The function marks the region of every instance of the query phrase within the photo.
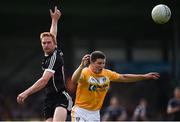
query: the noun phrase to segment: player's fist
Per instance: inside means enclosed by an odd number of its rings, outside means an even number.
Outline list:
[[[90,56],[91,55],[87,54],[82,58],[81,65],[83,67],[87,66],[90,62]]]
[[[19,104],[23,104],[25,100],[28,96],[26,93],[27,92],[23,92],[17,96],[17,101]]]

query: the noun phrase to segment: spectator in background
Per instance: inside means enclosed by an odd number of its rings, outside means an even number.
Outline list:
[[[140,99],[139,103],[136,107],[133,114],[132,120],[135,121],[137,120],[146,121],[148,120],[147,113],[147,100],[143,98],[141,99]]]
[[[174,90],[174,98],[171,98],[168,103],[167,110],[168,118],[169,116],[171,120],[180,121],[180,87],[176,87]]]
[[[102,121],[123,121],[127,120],[127,113],[124,107],[120,105],[118,98],[116,96],[112,96],[114,97],[111,97],[110,101],[110,105],[106,108],[103,116],[102,117]]]

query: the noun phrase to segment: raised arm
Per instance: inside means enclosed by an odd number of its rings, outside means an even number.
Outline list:
[[[71,79],[74,84],[76,84],[80,78],[81,77],[81,73],[83,69],[89,62],[90,55],[88,54],[86,55],[85,55],[82,59],[81,63],[78,68],[77,68],[73,74]]]
[[[158,79],[160,77],[159,73],[153,72],[145,74],[125,74],[121,75],[121,77],[116,81],[121,82],[134,82],[143,80],[152,79]]]
[[[57,9],[57,5],[56,7],[55,5],[54,12],[50,9],[50,15],[52,20],[51,23],[50,33],[52,33],[56,38],[57,36],[57,31],[58,21],[61,16],[61,14],[60,10]]]

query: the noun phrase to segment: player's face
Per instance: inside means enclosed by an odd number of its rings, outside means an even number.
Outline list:
[[[93,72],[98,74],[102,72],[102,71],[105,66],[105,61],[107,60],[103,59],[96,59],[96,61],[95,62],[91,62],[91,64]]]
[[[51,54],[54,50],[56,46],[53,41],[52,37],[48,36],[46,36],[42,38],[41,43],[43,50],[45,53],[46,54]]]

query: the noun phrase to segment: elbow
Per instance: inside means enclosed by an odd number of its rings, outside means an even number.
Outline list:
[[[167,110],[167,114],[171,114],[171,112]]]
[[[71,81],[74,85],[75,84],[77,83],[77,80],[73,77],[72,76]]]
[[[76,84],[76,81],[72,79],[71,80],[72,84]]]
[[[172,112],[172,111],[169,107],[167,110],[167,114],[171,114]]]
[[[121,76],[119,80],[119,81],[124,82],[131,82],[131,81],[125,74]]]

